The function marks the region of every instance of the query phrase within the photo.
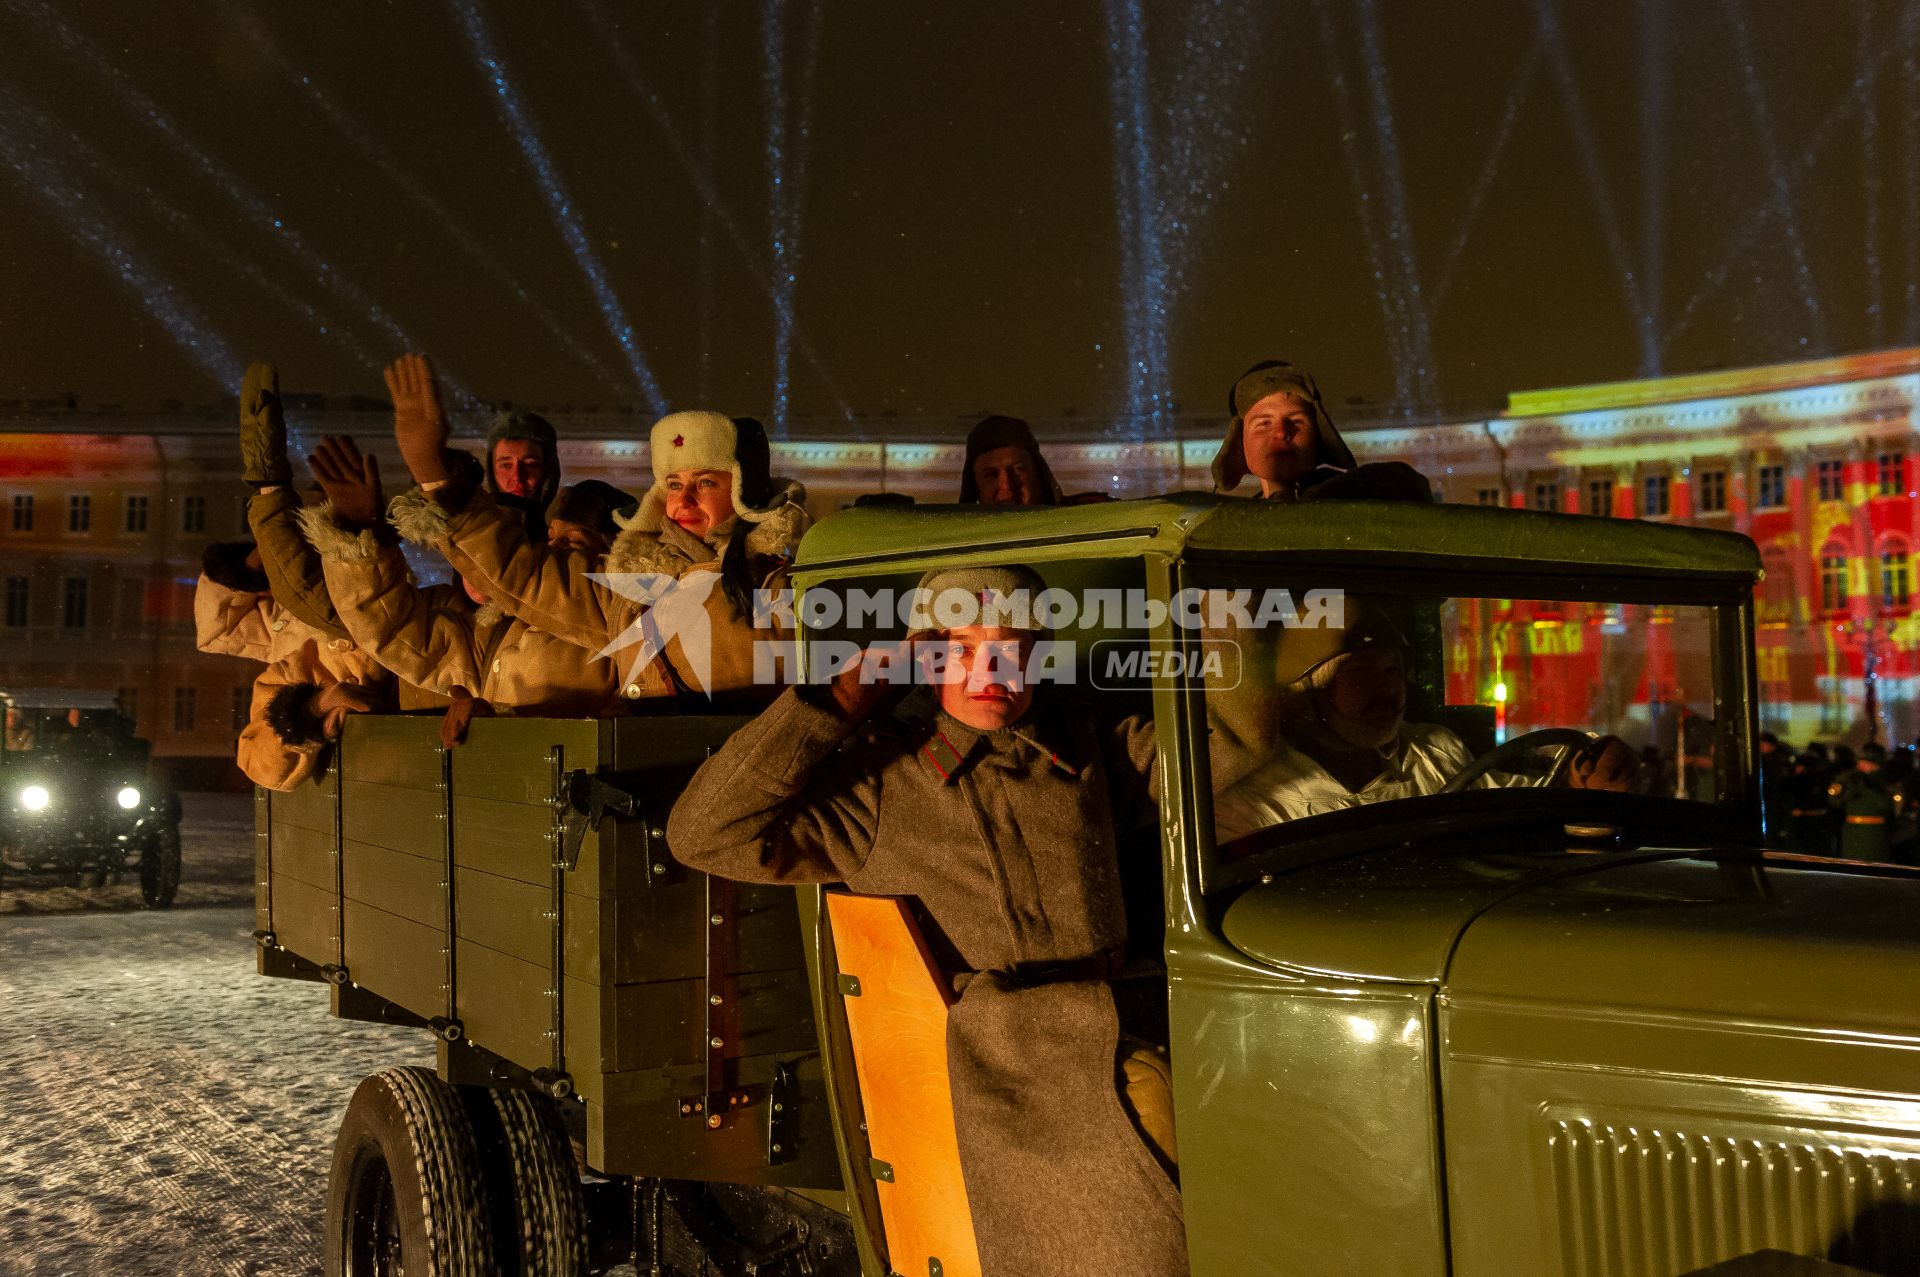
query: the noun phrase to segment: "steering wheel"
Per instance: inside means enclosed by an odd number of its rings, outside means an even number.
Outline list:
[[[1554,762],[1544,778],[1537,783],[1537,787],[1548,787],[1557,783],[1567,770],[1579,747],[1599,738],[1598,734],[1574,728],[1551,727],[1533,730],[1512,738],[1479,756],[1449,780],[1438,792],[1453,793],[1464,790],[1489,772],[1497,769],[1525,754],[1539,748],[1563,747],[1564,752]]]

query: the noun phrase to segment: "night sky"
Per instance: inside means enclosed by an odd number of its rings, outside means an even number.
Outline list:
[[[290,389],[381,394],[379,363],[413,342],[479,399],[579,406],[703,405],[775,416],[783,348],[793,415],[1118,414],[1148,406],[1157,387],[1182,411],[1213,413],[1245,364],[1275,354],[1312,366],[1333,401],[1494,404],[1506,390],[1775,361],[1920,341],[1920,78],[1914,63],[1920,3],[1573,3],[1225,2],[645,4],[584,0],[289,4],[0,0],[0,399],[77,393],[87,402],[213,401],[248,357],[276,359]],[[503,69],[504,99],[479,63],[490,54]]]

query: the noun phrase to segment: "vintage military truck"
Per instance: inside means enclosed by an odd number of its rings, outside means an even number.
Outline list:
[[[181,876],[180,806],[177,794],[150,766],[150,744],[133,736],[134,725],[113,693],[59,688],[0,688],[5,727],[0,747],[0,881],[30,884],[60,882],[91,886],[118,881],[123,873],[136,872],[146,908],[170,908]]]
[[[943,564],[1024,561],[1053,587],[1054,674],[1095,714],[1149,713],[1157,733],[1161,821],[1126,858],[1135,954],[1119,986],[1127,1026],[1171,1046],[1180,1176],[1194,1274],[1604,1274],[1909,1272],[1920,1249],[1920,873],[1762,852],[1755,751],[1754,547],[1741,536],[1636,522],[1455,506],[1262,503],[1182,496],[1057,510],[870,509],[825,520],[801,546],[799,617],[816,671],[842,646],[899,636],[905,619],[873,601]],[[911,903],[725,883],[682,869],[664,839],[664,818],[686,776],[742,720],[671,705],[664,714],[598,721],[485,719],[448,752],[428,719],[358,716],[314,784],[259,798],[259,968],[328,983],[335,1015],[414,1024],[437,1037],[438,1070],[388,1069],[361,1084],[341,1127],[327,1212],[329,1273],[651,1272],[957,1274],[979,1271],[945,1098],[944,985],[916,941]],[[1357,802],[1287,742],[1285,687],[1340,650],[1346,615],[1389,615],[1402,640],[1406,725]],[[1661,752],[1631,794],[1567,786],[1567,762],[1594,732]],[[1418,759],[1438,750],[1461,762],[1444,788],[1418,782]]]

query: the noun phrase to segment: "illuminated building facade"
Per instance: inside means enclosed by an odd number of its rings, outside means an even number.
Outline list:
[[[1798,364],[1512,395],[1505,413],[1414,424],[1341,423],[1362,459],[1406,459],[1427,474],[1444,500],[1676,521],[1745,532],[1758,542],[1768,573],[1757,600],[1764,725],[1794,741],[1867,738],[1869,705],[1883,741],[1910,741],[1919,730],[1920,626],[1912,612],[1914,550],[1920,535],[1914,448],[1920,348]],[[137,414],[59,404],[0,406],[0,683],[116,689],[135,711],[142,732],[191,784],[226,777],[253,670],[240,661],[193,652],[191,594],[204,544],[246,535],[231,407]],[[1488,700],[1507,683],[1517,730],[1536,721],[1586,722],[1590,707],[1528,701],[1529,671],[1545,660],[1582,660],[1619,695],[1645,705],[1654,729],[1662,702],[1682,702],[1694,653],[1686,620],[1637,610],[1514,607],[1499,613],[1456,617],[1453,701]],[[861,492],[896,491],[933,503],[955,496],[967,421],[871,419],[853,422],[796,420],[775,450],[775,470],[806,483],[816,518],[842,508]],[[1177,442],[1138,446],[1112,442],[1112,422],[1084,419],[1034,422],[1065,490],[1136,496],[1161,485],[1204,491],[1222,423],[1213,418],[1180,419]],[[644,420],[554,411],[567,478],[599,477],[639,494],[648,483]],[[297,451],[327,433],[349,434],[380,453],[387,476],[405,474],[391,448],[390,418],[377,402],[315,400],[293,408]],[[1622,688],[1608,677],[1608,635],[1643,626],[1675,626]]]
[[[1429,475],[1444,500],[1677,522],[1744,532],[1758,543],[1766,573],[1756,601],[1762,726],[1799,745],[1811,739],[1910,742],[1920,730],[1915,691],[1920,633],[1913,612],[1913,557],[1920,526],[1915,460],[1916,402],[1920,400],[1920,349],[1904,349],[1795,364],[1517,394],[1499,418],[1360,431],[1354,441],[1363,456],[1409,460]],[[1509,658],[1523,661],[1581,645],[1571,616],[1513,627]],[[1658,701],[1666,674],[1644,673],[1640,696]]]

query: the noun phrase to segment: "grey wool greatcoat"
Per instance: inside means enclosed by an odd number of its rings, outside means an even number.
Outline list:
[[[1136,720],[1102,733],[1080,716],[1033,714],[1020,726],[980,733],[942,714],[916,727],[852,728],[824,704],[822,689],[790,689],[703,765],[672,810],[667,838],[675,856],[693,868],[737,880],[788,884],[842,882],[858,893],[912,897],[933,954],[961,990],[948,1024],[948,1051],[961,1164],[987,1277],[1160,1277],[1188,1272],[1179,1193],[1131,1125],[1116,1089],[1117,1014],[1109,983],[1096,975],[1125,942],[1125,925],[1115,831],[1151,821],[1152,729]]]

